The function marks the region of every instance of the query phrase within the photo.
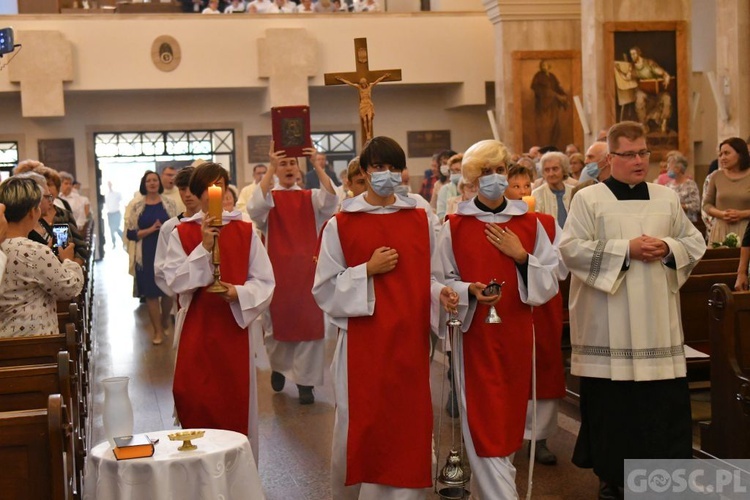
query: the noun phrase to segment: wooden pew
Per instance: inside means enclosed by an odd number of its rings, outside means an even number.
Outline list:
[[[79,492],[75,490],[73,480],[74,474],[71,457],[73,456],[70,423],[67,408],[63,403],[61,395],[49,395],[48,403],[44,409],[4,412],[0,412],[0,490],[3,499],[18,499],[65,500],[80,497]]]
[[[740,254],[740,247],[736,248],[708,248],[706,252],[702,258],[702,260],[720,259],[733,258],[739,258]]]
[[[75,473],[76,491],[81,491],[84,468],[84,461],[86,454],[84,435],[84,430],[78,410],[78,406],[71,388],[71,372],[72,364],[67,351],[60,351],[57,364],[27,365],[12,367],[0,367],[0,412],[45,408],[50,394],[60,394],[64,405],[69,409],[72,427],[73,445],[75,453],[73,462]]]
[[[691,275],[708,274],[736,273],[739,266],[739,258],[721,258],[717,259],[700,260],[693,270]]]
[[[750,292],[732,292],[730,287],[723,284],[712,286],[710,309],[711,354],[711,421],[701,423],[701,446],[702,450],[716,457],[726,459],[750,459],[750,335]]]
[[[5,338],[0,338],[0,366],[9,366],[57,363],[57,353],[61,351],[68,351],[72,360],[77,347],[74,329],[64,334]]]

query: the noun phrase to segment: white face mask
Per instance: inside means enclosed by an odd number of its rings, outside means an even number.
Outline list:
[[[370,182],[373,190],[378,196],[385,197],[394,194],[395,188],[401,184],[401,172],[381,171],[383,172],[373,172],[371,175]]]
[[[440,174],[446,177],[450,176],[450,168],[448,164],[442,164],[440,167]]]
[[[493,201],[500,199],[503,195],[508,185],[507,179],[505,175],[495,173],[479,177],[479,193],[486,198]]]

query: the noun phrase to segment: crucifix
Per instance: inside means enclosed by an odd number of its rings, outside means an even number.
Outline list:
[[[324,73],[325,85],[337,85],[346,84],[356,88],[359,92],[359,111],[361,126],[362,145],[373,136],[374,107],[371,94],[374,86],[383,81],[401,81],[401,69],[383,70],[370,70],[366,38],[354,38],[355,51],[356,71],[345,73]]]

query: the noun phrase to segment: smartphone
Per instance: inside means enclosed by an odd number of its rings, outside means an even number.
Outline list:
[[[14,37],[13,28],[7,27],[0,30],[0,57],[4,54],[9,53],[14,51]]]
[[[69,238],[69,228],[67,224],[54,224],[53,227],[54,247],[64,248],[68,246]]]

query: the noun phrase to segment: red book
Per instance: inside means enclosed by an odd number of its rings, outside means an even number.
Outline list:
[[[299,157],[304,156],[303,148],[312,147],[312,141],[310,135],[310,110],[309,106],[284,106],[271,108],[272,120],[272,127],[274,146],[275,151],[284,150],[288,157]]]

